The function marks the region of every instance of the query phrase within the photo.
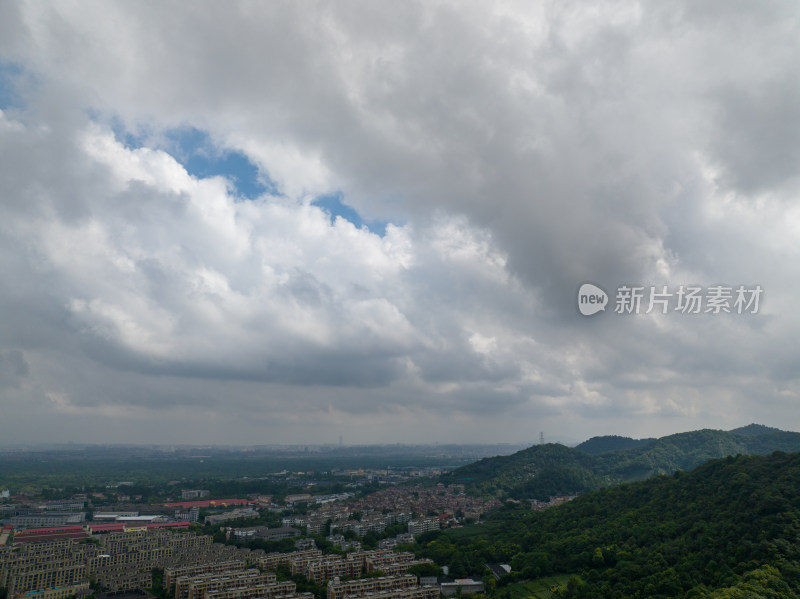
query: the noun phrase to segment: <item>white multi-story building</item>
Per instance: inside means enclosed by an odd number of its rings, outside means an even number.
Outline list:
[[[438,517],[429,517],[408,521],[408,533],[415,535],[431,531],[440,529],[440,522]]]

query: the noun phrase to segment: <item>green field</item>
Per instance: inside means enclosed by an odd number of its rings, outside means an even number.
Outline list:
[[[545,577],[527,582],[509,585],[503,589],[498,589],[498,595],[510,599],[550,599],[555,596],[550,590],[552,587],[565,588],[570,575],[561,575],[559,576]]]

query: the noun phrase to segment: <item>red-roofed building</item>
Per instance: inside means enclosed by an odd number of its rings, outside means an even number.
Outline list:
[[[181,522],[149,523],[144,525],[140,523],[123,523],[125,522],[88,524],[86,528],[92,535],[99,534],[103,534],[115,532],[125,532],[135,530],[160,528],[173,529],[185,529],[189,527],[189,521],[179,521]]]
[[[101,534],[113,532],[123,532],[125,527],[125,523],[101,523],[99,522],[95,523],[93,522],[88,524],[86,528],[88,529],[91,534]]]
[[[53,527],[19,530],[15,532],[15,535],[13,540],[14,544],[65,539],[83,539],[89,537],[89,533],[81,526],[66,526],[62,527]]]

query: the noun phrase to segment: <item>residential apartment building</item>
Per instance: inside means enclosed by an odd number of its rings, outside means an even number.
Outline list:
[[[22,597],[34,599],[66,599],[74,597],[81,598],[90,594],[90,586],[88,580],[80,583],[41,590],[26,592]]]
[[[270,583],[222,589],[206,593],[205,599],[273,599],[286,596],[292,597],[295,596],[296,586],[294,582],[290,581],[282,581]]]
[[[22,544],[14,547],[0,547],[0,587],[7,588],[10,599],[51,596],[51,599],[61,599],[62,592],[79,598],[88,593],[88,582],[91,577],[110,591],[152,587],[151,570],[156,567],[165,569],[165,584],[173,584],[178,575],[198,574],[215,571],[243,570],[247,563],[253,564],[266,555],[263,551],[256,551],[213,543],[211,537],[158,529],[152,530],[143,529],[134,532],[110,533],[96,537],[91,543],[69,539]],[[274,574],[264,575],[259,574],[261,584],[274,580]]]
[[[13,516],[9,519],[9,523],[16,529],[26,528],[55,527],[80,524],[86,521],[86,512],[67,512],[63,513],[51,512],[29,512],[29,513]]]
[[[219,575],[245,569],[245,564],[244,560],[229,560],[231,561],[207,562],[190,565],[167,567],[164,572],[164,586],[169,589],[176,584],[178,579],[182,577],[194,577],[206,574],[215,574]]]
[[[443,583],[440,586],[441,594],[445,597],[453,596],[459,593],[464,595],[484,592],[484,584],[481,580],[465,579],[457,579],[453,582]]]
[[[364,568],[366,572],[372,572],[378,570],[383,571],[386,565],[409,563],[415,560],[414,554],[409,552],[387,552],[375,551],[373,552],[364,552]]]
[[[363,563],[358,552],[345,557],[335,556],[327,556],[300,558],[293,559],[290,563],[292,574],[301,574],[310,580],[317,583],[337,577],[356,577],[361,576],[363,569]]]
[[[300,531],[290,526],[285,526],[273,528],[262,526],[259,527],[239,528],[230,529],[230,534],[238,540],[262,539],[274,541],[300,536]]]
[[[416,535],[431,531],[440,529],[440,521],[438,517],[427,517],[425,518],[410,520],[408,523],[408,534]]]
[[[204,599],[207,593],[228,588],[266,584],[276,582],[276,577],[274,573],[263,573],[256,569],[237,570],[219,573],[209,573],[196,576],[179,577],[176,581],[174,595],[175,599]]]
[[[327,587],[327,599],[346,599],[350,597],[361,597],[370,594],[392,590],[411,588],[417,586],[417,577],[409,574],[399,576],[389,577],[367,578],[344,581],[337,579],[329,580]]]
[[[85,505],[85,500],[62,500],[58,501],[49,501],[38,505],[37,507],[44,510],[67,511],[79,511],[84,509]]]
[[[318,558],[322,555],[322,551],[318,549],[308,549],[310,550],[299,551],[288,553],[269,553],[258,559],[257,564],[259,568],[269,571],[275,571],[279,565],[283,565],[292,566],[292,562],[296,560],[301,561],[308,558]]]
[[[258,516],[258,511],[252,508],[237,508],[230,511],[219,514],[210,515],[205,517],[204,522],[211,525],[239,518],[250,518]]]
[[[210,495],[210,490],[194,490],[186,489],[181,491],[181,499],[191,500],[206,497]]]
[[[373,594],[369,595],[369,599],[439,599],[439,588],[436,586],[424,586],[426,587],[414,586],[416,587],[394,589],[390,590],[380,591]]]

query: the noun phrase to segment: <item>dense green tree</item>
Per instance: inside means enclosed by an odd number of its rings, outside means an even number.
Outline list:
[[[712,461],[692,471],[657,477],[642,482],[619,485],[586,494],[566,504],[537,513],[520,505],[509,505],[494,513],[480,526],[449,531],[419,539],[418,554],[462,572],[471,573],[485,562],[508,561],[513,572],[499,581],[500,587],[517,578],[525,579],[560,573],[577,574],[583,583],[564,591],[574,596],[705,597],[718,590],[722,596],[761,596],[800,597],[800,455],[776,452],[769,456],[732,456]]]
[[[740,454],[767,454],[776,450],[800,452],[800,433],[788,432],[763,427],[745,428],[732,431],[702,430],[672,435],[658,439],[648,439],[641,442],[622,438],[596,438],[575,448],[554,444],[536,445],[511,455],[487,458],[457,469],[443,478],[455,482],[463,482],[471,493],[526,499],[546,500],[551,496],[576,494],[628,481],[632,481],[693,468],[712,459]],[[603,451],[604,447],[620,447],[612,451]]]

